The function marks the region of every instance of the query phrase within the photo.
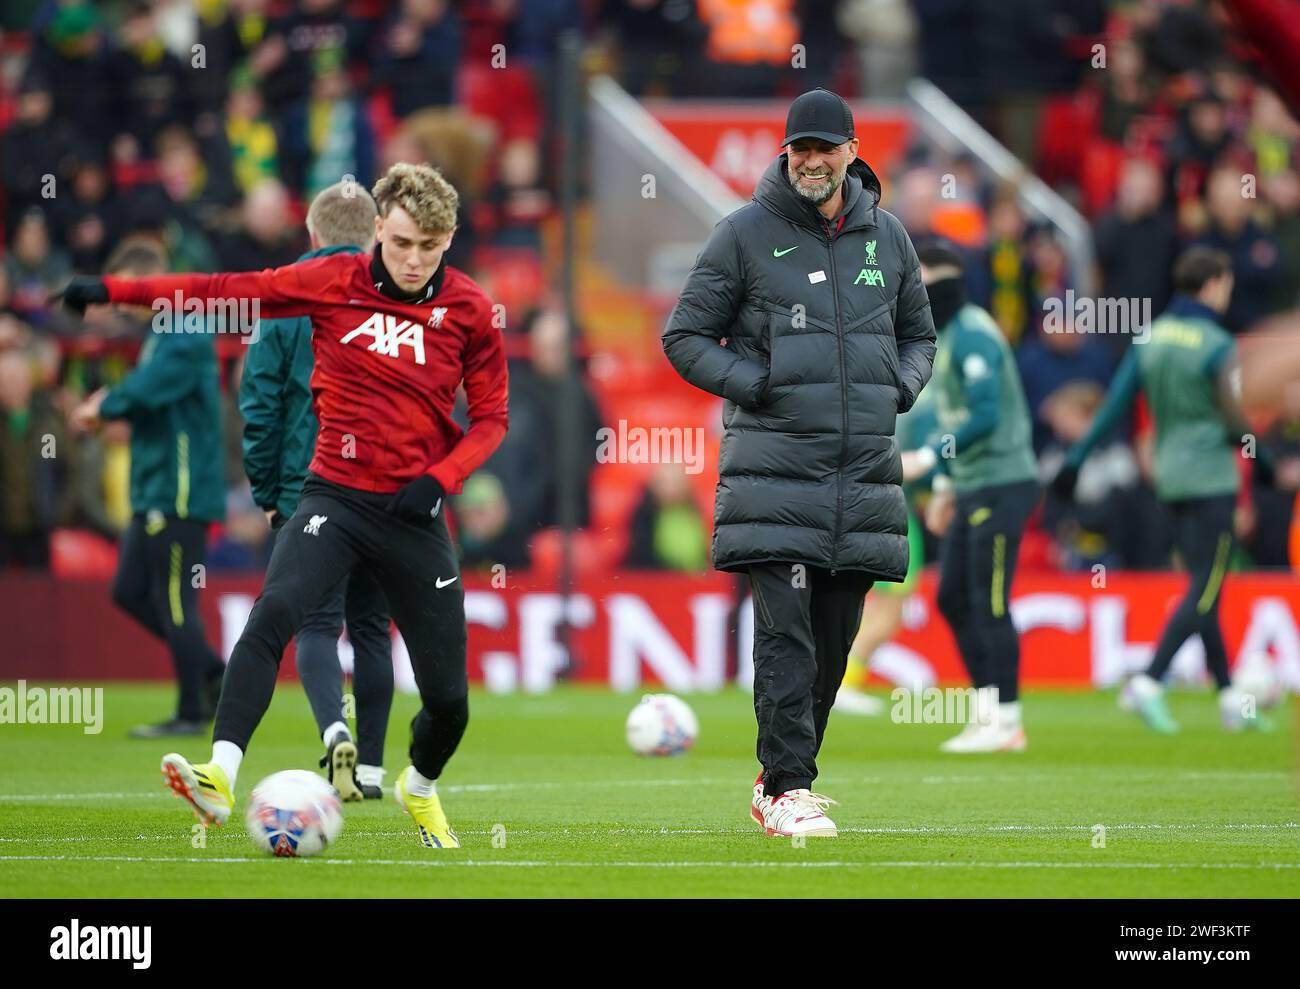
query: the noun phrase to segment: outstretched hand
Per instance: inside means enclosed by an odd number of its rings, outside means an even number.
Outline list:
[[[100,277],[78,275],[73,277],[65,288],[51,297],[50,302],[62,301],[64,306],[80,315],[84,315],[86,308],[90,305],[101,305],[110,302],[108,288]]]
[[[72,410],[69,416],[70,424],[75,431],[85,433],[93,431],[100,423],[100,408],[104,399],[108,393],[108,388],[101,388],[85,399]]]

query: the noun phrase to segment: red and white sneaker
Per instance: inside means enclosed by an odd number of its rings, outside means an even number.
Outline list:
[[[763,812],[763,827],[767,836],[788,837],[838,837],[837,825],[825,814],[826,807],[836,804],[834,800],[806,789],[797,789],[786,792],[775,798],[764,798],[767,802]]]
[[[772,798],[765,796],[761,770],[754,783],[751,805],[751,817],[761,828],[765,828],[765,817],[766,809],[770,805]]]

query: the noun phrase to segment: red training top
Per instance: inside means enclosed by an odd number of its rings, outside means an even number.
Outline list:
[[[311,382],[315,410],[320,426],[310,470],[335,483],[365,491],[392,492],[424,473],[434,477],[449,494],[459,493],[463,481],[489,457],[507,431],[507,373],[502,334],[494,323],[490,299],[476,282],[460,270],[446,265],[442,284],[431,300],[406,304],[390,299],[375,287],[367,254],[334,254],[262,272],[177,275],[136,278],[104,277],[111,301],[156,307],[196,299],[213,307],[225,298],[256,301],[258,318],[311,317],[315,364]],[[451,418],[457,390],[463,380],[468,401],[469,431],[463,431]]]

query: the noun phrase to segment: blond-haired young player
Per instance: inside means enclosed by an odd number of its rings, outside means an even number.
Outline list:
[[[502,338],[488,296],[470,277],[442,261],[455,231],[458,194],[434,168],[396,164],[375,185],[377,251],[367,254],[336,254],[256,273],[74,280],[64,297],[73,308],[106,301],[147,303],[156,298],[256,299],[263,317],[309,316],[313,326],[313,399],[320,425],[313,460],[296,510],[277,537],[263,590],[231,657],[216,717],[211,761],[195,765],[173,752],[161,761],[166,782],[206,821],[222,824],[231,814],[236,773],[251,737],[270,704],[281,657],[290,638],[342,577],[361,563],[378,579],[409,651],[423,707],[412,722],[411,762],[395,783],[398,801],[414,817],[422,844],[437,848],[459,847],[436,794],[435,781],[458,746],[468,719],[464,598],[454,551],[441,508],[501,442],[507,427],[507,380]],[[456,391],[464,383],[471,425],[466,433],[451,418]]]

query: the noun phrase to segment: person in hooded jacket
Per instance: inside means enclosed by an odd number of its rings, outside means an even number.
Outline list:
[[[832,801],[811,791],[818,754],[868,590],[876,580],[902,582],[909,568],[908,519],[894,419],[911,407],[931,375],[937,340],[916,252],[901,222],[880,207],[881,182],[858,154],[851,110],[844,99],[822,88],[798,96],[789,109],[782,153],[765,169],[751,202],[720,221],[699,255],[663,331],[667,359],[687,382],[725,399],[712,553],[715,568],[749,574],[754,606],[753,667],[760,773],[753,786],[751,816],[769,836],[836,836],[836,825],[825,813]]]
[[[966,301],[962,257],[951,247],[935,243],[920,248],[921,269],[938,331],[938,346],[932,388],[938,425],[923,445],[902,454],[903,475],[907,482],[932,475],[933,495],[926,508],[926,527],[942,540],[936,604],[951,629],[973,686],[979,691],[962,732],[940,745],[948,753],[1020,752],[1027,746],[1019,696],[1020,660],[1019,636],[1011,615],[1010,596],[1021,538],[1040,497],[1032,438],[1032,423],[1013,353],[1000,327],[987,311]]]

